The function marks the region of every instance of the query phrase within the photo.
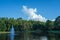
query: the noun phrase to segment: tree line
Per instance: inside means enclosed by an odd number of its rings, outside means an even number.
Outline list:
[[[10,30],[12,26],[12,24],[16,32],[17,31],[31,31],[35,30],[33,31],[38,30],[60,30],[60,16],[58,16],[55,20],[55,21],[48,20],[45,22],[36,21],[30,20],[25,20],[21,18],[16,18],[18,19],[4,17],[0,18],[0,31],[4,32],[9,31],[10,31]]]

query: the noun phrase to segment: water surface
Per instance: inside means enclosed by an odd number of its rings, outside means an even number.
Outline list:
[[[52,34],[48,33],[50,34],[37,33],[31,33],[26,32],[22,33],[16,33],[16,35],[4,34],[0,34],[0,40],[60,40],[60,38],[59,34]]]

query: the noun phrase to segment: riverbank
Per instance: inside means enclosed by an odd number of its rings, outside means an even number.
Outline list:
[[[54,30],[46,31],[36,30],[34,31],[20,31],[22,32],[18,31],[14,33],[18,33],[27,32],[34,33],[41,33],[45,32],[52,33],[60,34],[60,31]],[[9,32],[0,32],[0,34],[11,33]]]
[[[11,33],[9,32],[0,32],[0,34]]]

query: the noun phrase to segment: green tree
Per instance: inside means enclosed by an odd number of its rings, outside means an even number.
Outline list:
[[[54,24],[56,29],[60,29],[60,16],[59,16],[55,19]]]
[[[6,31],[6,26],[4,18],[0,18],[0,31]]]
[[[54,22],[53,22],[49,20],[47,20],[45,24],[47,29],[53,29],[54,27]]]

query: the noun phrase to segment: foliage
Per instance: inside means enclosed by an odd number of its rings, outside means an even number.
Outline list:
[[[10,30],[12,26],[12,24],[16,32],[17,31],[25,31],[26,29],[26,31],[39,30],[46,30],[59,29],[60,27],[60,16],[58,16],[55,21],[48,20],[45,22],[36,21],[30,20],[25,20],[21,18],[13,19],[15,18],[9,18],[5,17],[7,18],[4,17],[0,18],[0,31],[10,31]]]
[[[58,16],[54,22],[55,27],[56,29],[60,29],[60,16]]]

